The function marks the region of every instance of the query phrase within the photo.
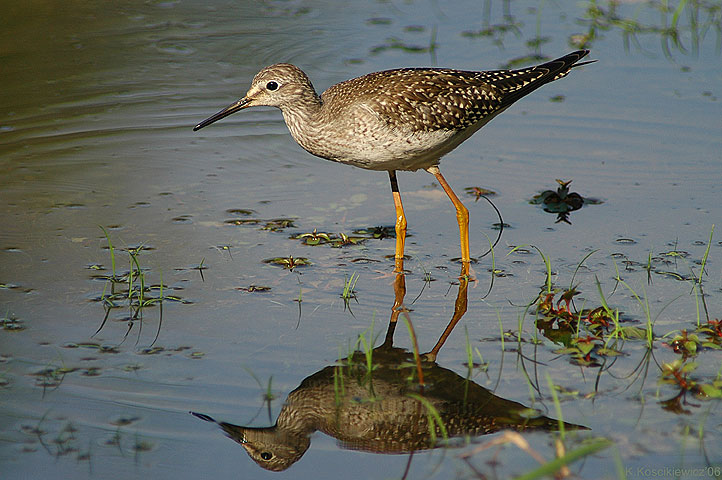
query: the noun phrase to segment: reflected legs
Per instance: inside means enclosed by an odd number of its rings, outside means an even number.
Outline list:
[[[467,301],[468,297],[467,293],[469,278],[463,273],[459,280],[459,288],[455,304],[454,313],[450,321],[434,347],[425,356],[427,360],[435,362],[439,351],[455,327],[467,311]]]
[[[432,349],[432,350],[422,356],[423,360],[435,362],[438,353],[456,326],[467,311],[469,278],[462,273],[459,282],[459,287],[455,303],[453,315],[445,329]],[[393,284],[395,297],[390,320],[383,346],[390,348],[393,346],[393,337],[400,313],[408,312],[403,304],[406,292],[405,275],[402,271],[397,274]],[[407,316],[408,322],[412,320]]]

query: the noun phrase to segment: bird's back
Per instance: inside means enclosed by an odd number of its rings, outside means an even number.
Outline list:
[[[306,135],[302,132],[294,136],[304,148],[319,156],[369,169],[384,170],[413,170],[437,164],[441,157],[455,148],[489,121],[519,99],[541,86],[564,76],[588,51],[578,51],[541,65],[515,70],[470,71],[439,68],[405,68],[376,72],[342,82],[327,89],[321,96],[321,109],[314,135]]]
[[[506,108],[519,99],[539,87],[566,75],[574,65],[589,52],[579,51],[541,65],[515,70],[470,71],[440,68],[406,68],[389,70],[372,73],[336,84],[324,92],[321,97],[323,103],[334,108],[356,104],[365,104],[392,127],[407,129],[412,131],[457,130],[471,127],[498,111]],[[339,108],[335,113],[342,113]]]

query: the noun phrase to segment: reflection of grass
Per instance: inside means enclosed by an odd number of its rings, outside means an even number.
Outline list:
[[[429,53],[433,64],[435,64],[436,60],[435,55],[438,48],[438,43],[436,42],[437,30],[435,26],[431,32],[428,44],[426,45],[413,44],[405,42],[397,37],[388,37],[385,43],[373,47],[370,52],[373,55],[383,53],[392,50],[399,50],[408,53],[416,54],[421,53]]]
[[[22,423],[19,430],[27,436],[22,445],[22,452],[26,453],[43,450],[57,462],[64,458],[74,459],[76,463],[87,462],[91,473],[92,469],[93,453],[90,447],[98,443],[98,439],[86,439],[88,432],[81,425],[79,426],[61,417],[57,417],[49,411],[33,423]],[[123,447],[124,443],[134,454],[133,460],[138,463],[140,454],[152,450],[155,446],[151,441],[143,440],[137,431],[132,438],[123,432],[122,427],[128,426],[136,422],[138,418],[134,417],[120,421],[112,421],[107,425],[108,431],[112,431],[111,435],[99,443],[101,447],[113,447],[117,449],[121,457],[126,457],[126,451]],[[110,430],[114,425],[116,429]]]
[[[618,31],[622,36],[626,50],[632,45],[640,49],[639,35],[655,35],[659,37],[664,54],[671,58],[673,48],[684,54],[690,53],[697,55],[700,45],[708,34],[716,35],[718,50],[722,42],[720,32],[722,28],[722,10],[719,3],[700,0],[680,0],[676,7],[672,5],[666,0],[655,1],[641,4],[635,4],[635,11],[631,16],[622,10],[626,8],[618,2],[608,2],[605,6],[594,0],[586,2],[584,22],[589,27],[586,33],[571,39],[576,47],[588,47],[599,36],[599,32]],[[660,19],[659,24],[644,23],[638,19],[641,9],[647,9],[654,12]]]
[[[250,376],[255,380],[259,387],[262,392],[263,402],[261,409],[263,408],[263,404],[267,406],[267,411],[269,422],[271,422],[272,413],[271,410],[271,403],[276,399],[276,395],[273,393],[272,384],[273,375],[268,378],[267,384],[265,388],[261,381],[249,368],[243,367]],[[256,414],[251,421],[257,417],[261,410],[259,410]]]
[[[654,0],[647,2],[627,2],[588,0],[578,4],[579,11],[564,12],[565,16],[578,19],[587,30],[571,35],[568,40],[573,48],[592,48],[595,42],[605,34],[612,33],[621,35],[625,49],[636,48],[643,51],[642,37],[658,37],[663,54],[670,59],[674,52],[697,55],[704,40],[709,36],[715,37],[717,51],[722,47],[722,9],[718,1],[700,0],[680,0],[675,4],[667,0]],[[461,31],[461,36],[471,39],[484,40],[502,48],[510,33],[515,38],[524,38],[530,53],[511,60],[501,68],[514,68],[546,59],[540,49],[552,39],[541,30],[541,16],[544,9],[550,7],[543,2],[532,8],[520,7],[512,11],[512,3],[504,2],[505,6],[499,19],[492,19],[490,5],[482,14],[481,29]],[[423,51],[422,47],[409,48],[396,39],[378,48],[383,50],[394,48],[406,51]],[[527,20],[521,19],[525,12],[535,17]]]

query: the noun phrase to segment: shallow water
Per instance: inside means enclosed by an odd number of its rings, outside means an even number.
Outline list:
[[[5,1],[0,28],[3,87],[0,91],[0,310],[5,328],[0,333],[1,376],[0,463],[4,478],[222,477],[263,478],[275,475],[260,468],[216,426],[187,414],[192,410],[232,424],[263,427],[273,424],[286,398],[307,377],[349,355],[360,334],[380,346],[394,302],[393,238],[370,239],[351,247],[307,246],[288,236],[314,231],[333,233],[393,224],[393,207],[386,174],[331,164],[306,154],[290,138],[278,110],[252,108],[195,133],[192,126],[242,95],[258,68],[283,60],[303,67],[319,91],[339,81],[371,71],[400,66],[436,65],[470,69],[503,67],[509,60],[534,53],[526,42],[542,36],[541,53],[549,58],[570,52],[569,37],[590,31],[588,4],[563,1],[532,8],[511,2],[419,3],[356,2],[341,9],[331,2],[236,3],[124,2],[123,6],[35,3],[32,10]],[[721,220],[722,136],[719,2],[688,2],[679,19],[681,49],[654,31],[622,32],[619,22],[606,22],[589,45],[596,62],[532,94],[500,116],[443,160],[440,168],[459,194],[476,185],[498,192],[492,199],[507,224],[493,257],[497,275],[488,294],[492,260],[488,254],[473,266],[477,280],[468,286],[468,311],[441,349],[436,363],[467,379],[467,345],[474,357],[471,380],[503,399],[534,408],[547,417],[559,418],[546,378],[559,386],[563,420],[590,429],[566,434],[568,451],[598,437],[610,439],[614,445],[571,465],[571,471],[585,478],[658,476],[658,468],[721,467],[719,400],[688,394],[678,403],[661,403],[681,392],[678,385],[662,383],[662,364],[683,358],[668,346],[676,332],[707,320],[689,275],[699,273],[713,226]],[[458,230],[450,203],[431,176],[422,172],[398,174],[409,224],[405,302],[422,352],[429,352],[454,313],[458,290]],[[474,453],[475,446],[501,435],[474,436],[451,447],[394,456],[340,448],[331,436],[314,432],[307,453],[280,476],[299,478],[401,478],[410,461],[408,477],[475,478],[474,471],[459,457],[467,452],[478,471],[502,478],[531,471],[538,463],[513,445]],[[650,357],[643,341],[625,341],[620,357],[602,359],[604,366],[578,366],[535,326],[533,309],[523,315],[546,281],[544,261],[531,244],[549,257],[555,287],[578,286],[577,309],[600,306],[597,278],[611,307],[620,309],[626,325],[645,326],[646,314],[629,289],[615,281],[616,273],[649,304],[656,340]],[[146,307],[127,335],[129,308],[121,297],[107,315],[101,297],[110,290],[111,253],[100,225],[106,229],[114,248],[117,275],[130,269],[129,248],[143,246],[137,258],[152,297],[165,296],[161,312],[157,304]],[[571,190],[603,201],[571,213],[568,224],[528,202],[539,191],[556,188],[555,179],[572,180]],[[497,234],[497,216],[487,202],[462,195],[471,213],[472,257],[481,257]],[[722,244],[715,230],[707,258],[703,286],[709,319],[722,317]],[[613,15],[649,26],[673,23],[656,5],[621,2]],[[719,378],[722,354],[709,347],[696,354],[691,380],[710,385]],[[554,459],[553,433],[535,431],[522,434],[545,459]],[[262,260],[288,256],[308,258],[313,264],[289,271]],[[517,29],[486,36],[465,34],[505,22],[504,13],[512,14]],[[407,327],[400,322],[394,345],[411,350]],[[348,304],[340,297],[346,278],[359,276]],[[262,227],[278,218],[293,219],[293,225],[278,231]],[[267,292],[247,292],[251,285],[271,287]],[[258,224],[234,225],[241,218]],[[667,476],[699,477],[685,472]]]

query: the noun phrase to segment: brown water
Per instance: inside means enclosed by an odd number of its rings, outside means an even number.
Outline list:
[[[303,67],[319,90],[350,77],[386,68],[435,64],[459,68],[497,68],[532,51],[526,42],[542,36],[541,54],[551,57],[570,52],[569,37],[589,30],[589,4],[562,1],[533,8],[512,2],[420,3],[358,2],[342,7],[330,2],[214,2],[197,5],[173,2],[3,4],[0,22],[0,312],[6,328],[0,331],[0,469],[3,478],[262,478],[269,476],[216,427],[188,414],[192,410],[231,424],[262,427],[273,424],[287,396],[307,377],[349,355],[360,334],[380,345],[395,301],[392,238],[371,239],[352,247],[307,246],[289,236],[314,230],[333,233],[393,224],[393,207],[386,174],[331,164],[306,154],[291,140],[278,110],[250,109],[194,134],[191,126],[241,96],[258,68],[283,60]],[[680,392],[677,386],[660,383],[661,365],[682,357],[666,345],[680,329],[692,330],[705,315],[689,277],[698,273],[715,223],[703,285],[710,319],[722,317],[721,223],[722,136],[719,2],[688,2],[679,20],[683,50],[655,32],[623,33],[615,22],[590,42],[594,63],[522,100],[443,160],[441,169],[459,194],[476,185],[498,191],[493,200],[508,224],[495,251],[494,266],[500,271],[488,296],[490,255],[474,266],[477,281],[468,286],[468,310],[429,368],[444,368],[503,399],[558,419],[546,378],[566,391],[560,396],[564,421],[590,429],[566,434],[569,451],[591,439],[608,438],[615,445],[570,466],[582,478],[649,477],[658,469],[721,467],[719,401],[687,394],[679,404],[661,403]],[[458,231],[450,203],[430,175],[399,173],[410,229],[405,300],[422,351],[429,352],[453,315],[457,301]],[[507,255],[514,246],[531,244],[549,257],[556,286],[578,285],[577,308],[600,306],[597,278],[608,302],[632,325],[644,326],[645,312],[629,289],[614,281],[616,274],[649,302],[656,338],[650,357],[643,342],[625,342],[622,355],[600,366],[577,366],[533,326],[534,313],[523,313],[545,282],[545,263],[531,246]],[[401,478],[410,460],[409,478],[475,478],[461,456],[499,433],[455,442],[454,447],[392,455],[340,448],[331,436],[315,432],[304,456],[281,475],[291,478]],[[111,255],[102,225],[113,243],[118,276],[130,268],[129,247],[144,247],[136,257],[156,298],[163,283],[163,308],[148,305],[127,335],[129,308],[120,296],[108,314],[99,298],[110,292]],[[572,213],[567,224],[527,202],[539,191],[556,187],[555,179],[574,180],[570,189],[603,202]],[[502,478],[535,469],[537,462],[514,446],[474,453],[471,462],[486,475]],[[472,257],[481,257],[496,234],[496,215],[486,202],[463,195],[471,214]],[[621,3],[613,15],[654,27],[673,22],[653,4]],[[722,354],[709,348],[699,353],[693,379],[709,385],[720,377]],[[543,457],[553,459],[555,433],[536,431],[522,434]],[[308,258],[313,264],[290,271],[262,260],[288,256]],[[512,14],[516,30],[485,36],[463,33],[509,22],[504,13]],[[356,273],[356,297],[346,304],[340,296],[346,279]],[[261,228],[271,219],[294,219],[293,225],[279,231]],[[412,349],[404,323],[395,333],[395,346]],[[475,358],[486,367],[467,369],[468,348]],[[499,331],[518,331],[521,319],[522,344]],[[654,258],[650,285],[644,267],[650,255]],[[247,292],[250,285],[271,287],[269,292]],[[239,218],[259,221],[253,225],[233,225]],[[594,250],[573,279],[577,265]],[[667,476],[699,478],[690,472]]]

